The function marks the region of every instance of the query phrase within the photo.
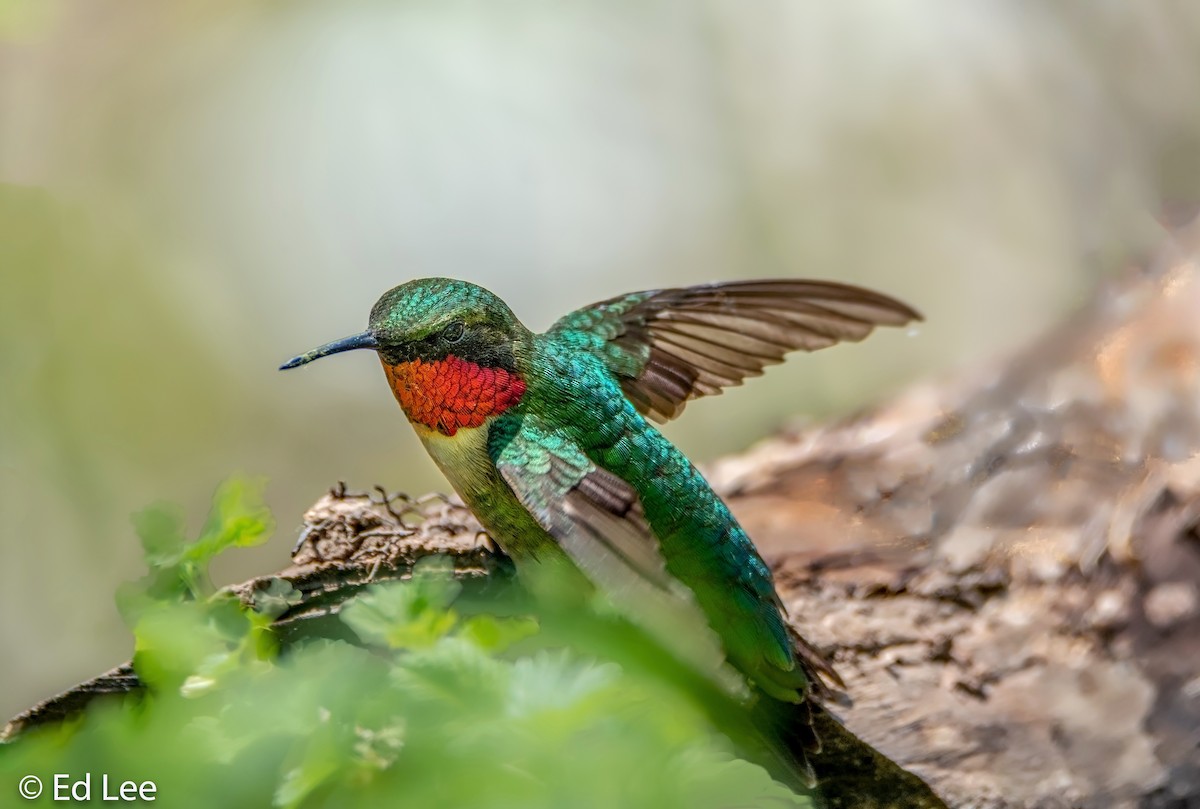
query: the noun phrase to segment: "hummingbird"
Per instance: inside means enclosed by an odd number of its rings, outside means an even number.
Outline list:
[[[877,326],[902,326],[922,317],[916,310],[884,294],[840,283],[811,280],[752,280],[633,292],[577,309],[540,334],[527,329],[500,298],[480,286],[446,277],[412,280],[386,292],[372,307],[366,331],[324,345],[283,363],[281,371],[351,349],[376,351],[392,392],[431,457],[498,546],[512,561],[519,576],[550,563],[651,621],[658,615],[660,637],[706,636],[700,655],[715,653],[739,674],[752,700],[781,708],[794,727],[781,729],[790,764],[800,783],[811,787],[814,775],[804,752],[817,750],[810,704],[822,678],[840,683],[828,662],[791,627],[768,566],[730,510],[688,458],[653,426],[678,417],[688,402],[743,383],[794,350],[811,351],[865,338]]]

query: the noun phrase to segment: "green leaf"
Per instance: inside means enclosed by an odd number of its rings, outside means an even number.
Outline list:
[[[220,624],[214,620],[211,605],[199,602],[186,602],[173,605],[157,605],[143,614],[134,629],[135,639],[134,666],[140,678],[153,689],[163,691],[179,689],[189,679],[201,673],[210,678],[214,669],[235,654],[240,638],[231,638]],[[189,691],[193,695],[199,692],[198,682],[192,682]]]
[[[300,805],[309,795],[336,775],[339,763],[334,759],[310,757],[301,765],[290,770],[285,773],[274,796],[273,805],[282,809],[292,809]]]
[[[177,507],[170,504],[155,504],[135,514],[132,519],[136,531],[141,541],[147,566],[153,569],[177,563],[186,543],[184,536],[182,515]]]
[[[503,651],[516,642],[534,635],[538,632],[538,625],[536,620],[530,617],[499,618],[489,614],[481,614],[472,617],[463,623],[458,632],[458,637],[468,641],[487,651],[494,652]]]
[[[575,704],[608,687],[619,679],[621,671],[617,665],[580,660],[563,649],[553,652],[542,650],[531,657],[519,659],[513,663],[514,674],[510,696],[510,709],[516,715],[531,714],[548,709],[561,709]]]
[[[223,483],[217,490],[209,517],[199,539],[185,550],[185,557],[189,562],[206,564],[219,553],[230,547],[247,547],[260,544],[267,539],[274,526],[273,517],[263,502],[264,478],[252,479],[233,478]]]
[[[364,642],[373,643],[395,649],[414,649],[427,648],[449,633],[459,619],[450,606],[461,590],[461,584],[454,579],[452,564],[443,557],[430,557],[417,562],[411,581],[375,585],[341,612],[342,619]]]
[[[117,605],[127,625],[132,628],[144,612],[155,603],[173,603],[185,598],[204,598],[215,592],[208,578],[208,564],[215,556],[228,547],[253,545],[264,541],[273,527],[273,519],[262,501],[263,481],[234,478],[218,487],[204,530],[195,542],[187,543],[183,536],[183,519],[176,508],[163,505],[152,506],[133,516],[134,526],[141,540],[149,572],[139,580],[122,586],[117,592]]]
[[[447,634],[457,622],[457,616],[441,599],[417,586],[415,582],[377,585],[341,611],[342,620],[365,642],[396,649],[415,649],[428,648]]]

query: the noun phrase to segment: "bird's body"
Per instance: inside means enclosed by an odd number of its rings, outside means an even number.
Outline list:
[[[513,559],[519,574],[547,561],[564,564],[630,611],[671,611],[676,604],[712,629],[721,652],[755,690],[784,703],[803,704],[813,684],[807,649],[788,625],[769,570],[742,527],[689,460],[648,421],[673,419],[689,400],[739,383],[794,348],[812,350],[844,340],[859,340],[879,324],[900,325],[918,317],[913,310],[883,295],[838,284],[804,281],[761,281],[634,293],[575,311],[541,335],[526,330],[503,302],[482,288],[449,279],[423,279],[389,290],[373,308],[368,331],[294,359],[287,368],[348,347],[377,350],[391,388],[430,455],[499,546]]]
[[[637,412],[597,357],[564,347],[560,334],[531,335],[525,356],[518,355],[517,364],[529,386],[519,401],[477,426],[458,427],[450,434],[416,422],[417,434],[448,480],[519,569],[526,563],[571,557],[535,515],[538,510],[553,508],[584,475],[610,474],[630,491],[617,494],[618,498],[635,497],[659,549],[627,566],[654,587],[675,579],[691,591],[736,666],[774,696],[798,701],[807,682],[790,654],[790,642],[769,571],[741,526],[688,459]],[[534,477],[522,501],[497,468],[505,469],[508,477]],[[568,476],[554,484],[551,465],[561,464]],[[638,551],[619,549],[613,553],[634,556]],[[621,509],[631,506],[633,499],[616,506]]]

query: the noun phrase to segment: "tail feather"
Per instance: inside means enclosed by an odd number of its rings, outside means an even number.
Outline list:
[[[828,700],[836,697],[846,689],[846,685],[824,653],[801,636],[789,622],[787,627],[793,653],[809,679],[811,693],[823,700]]]
[[[794,654],[807,682],[807,692],[799,702],[780,700],[760,692],[752,710],[752,720],[769,750],[769,769],[774,777],[800,791],[813,791],[818,781],[812,758],[823,752],[822,739],[816,728],[814,698],[829,700],[838,698],[846,685],[823,654],[800,635],[789,623],[787,628]]]
[[[822,741],[815,727],[812,701],[807,700],[797,703],[785,702],[760,694],[752,709],[753,721],[771,755],[764,762],[774,778],[802,792],[812,791],[819,781],[812,760],[823,750]]]
[[[752,709],[752,720],[770,751],[766,763],[773,776],[798,791],[812,794],[820,806],[830,809],[946,809],[945,805],[919,777],[901,767],[855,735],[822,705],[845,701],[845,684],[822,654],[792,630],[794,652],[809,681],[809,692],[801,702],[782,701],[760,693]]]
[[[821,705],[807,701],[797,704],[776,702],[762,705],[763,714],[773,710],[775,717],[772,723],[778,744],[790,762],[788,784],[806,790],[818,789],[821,801],[830,809],[945,809],[946,805],[921,778],[901,767],[855,735]],[[760,704],[771,702],[760,699]]]

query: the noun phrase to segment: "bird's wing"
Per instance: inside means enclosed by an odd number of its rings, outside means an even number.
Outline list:
[[[764,366],[781,362],[785,354],[794,350],[814,351],[845,341],[859,341],[879,325],[899,326],[921,318],[918,312],[891,297],[865,289],[832,282],[797,280],[761,280],[715,284],[632,293],[572,312],[553,325],[549,333],[575,347],[597,353],[619,381],[626,396],[641,413],[662,423],[676,417],[690,399],[717,394],[726,386],[740,385],[746,377],[760,375]]]
[[[681,657],[711,673],[729,686],[731,670],[726,664],[724,649],[689,589],[668,573],[658,542],[645,517],[637,493],[622,478],[594,464],[577,444],[560,432],[547,428],[532,414],[494,425],[488,448],[499,473],[525,509],[557,541],[578,568],[624,615],[655,635]]]

